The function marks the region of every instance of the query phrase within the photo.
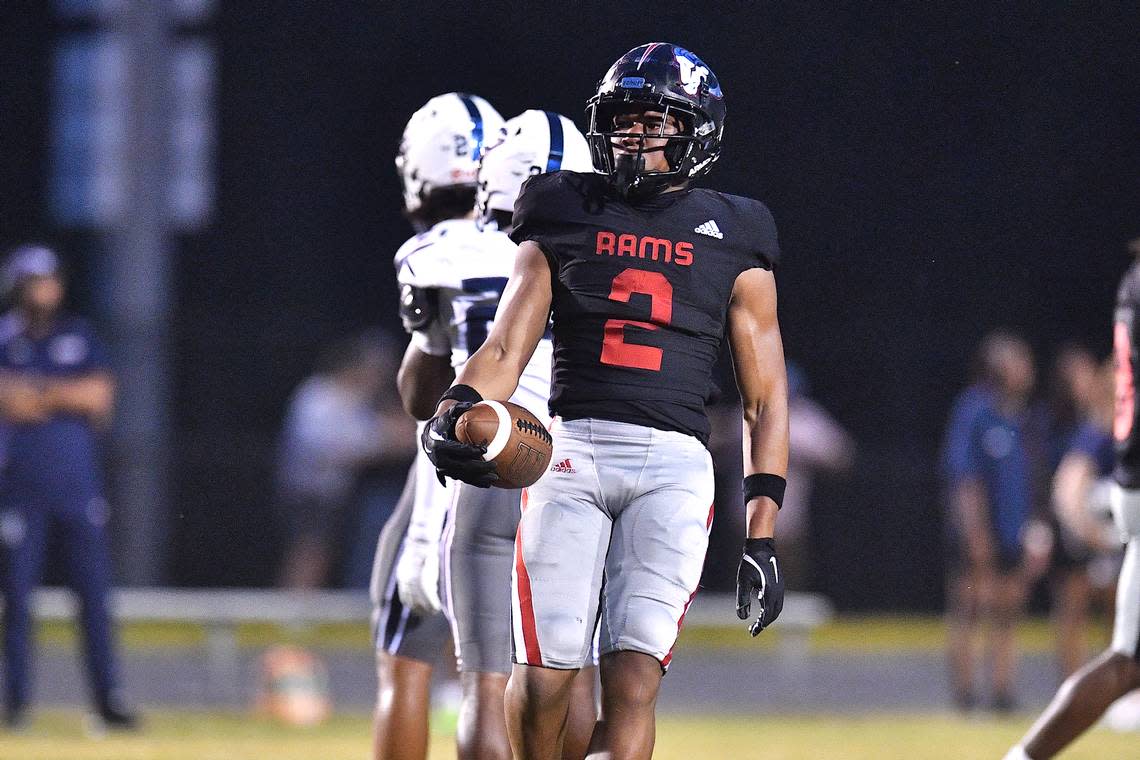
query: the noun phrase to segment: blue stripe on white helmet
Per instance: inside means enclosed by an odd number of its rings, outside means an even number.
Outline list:
[[[477,199],[478,219],[488,222],[494,212],[511,213],[523,182],[532,175],[561,170],[592,172],[593,167],[586,139],[570,119],[555,113],[541,110],[528,110],[506,122],[500,133],[498,141],[487,147],[479,167]]]

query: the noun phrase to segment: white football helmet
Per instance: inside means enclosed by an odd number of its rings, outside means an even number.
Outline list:
[[[494,140],[503,126],[503,118],[487,101],[478,96],[454,92],[434,97],[412,115],[404,131],[395,164],[403,182],[405,210],[416,212],[430,192],[438,188],[475,185],[479,160],[488,139]]]
[[[489,222],[495,211],[512,213],[515,201],[525,180],[532,175],[561,170],[592,172],[593,166],[587,141],[571,120],[556,113],[540,110],[528,110],[506,122],[502,128],[496,142],[488,145],[479,168],[476,206],[478,219],[483,223]]]

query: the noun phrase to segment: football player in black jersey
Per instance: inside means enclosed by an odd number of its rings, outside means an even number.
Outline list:
[[[590,658],[597,631],[603,703],[589,751],[613,758],[649,758],[653,752],[655,699],[683,618],[699,581],[712,516],[713,482],[705,405],[721,340],[729,338],[743,404],[747,530],[738,575],[738,615],[745,620],[758,596],[753,636],[774,621],[783,606],[783,579],[775,553],[775,521],[783,493],[788,448],[786,380],[772,269],[779,257],[774,224],[767,209],[757,201],[687,186],[719,157],[725,110],[720,84],[707,65],[689,51],[671,44],[653,43],[633,49],[611,67],[587,107],[595,174],[557,172],[531,177],[515,205],[513,238],[521,247],[489,338],[460,371],[423,434],[424,447],[442,474],[487,486],[496,478],[481,449],[457,442],[453,426],[463,411],[482,398],[507,399],[552,317],[554,360],[551,400],[555,443],[552,469],[527,492],[516,541],[512,620],[514,664],[507,694],[508,728],[516,758],[558,758],[571,679]]]
[[[1138,260],[1125,274],[1120,284],[1114,321],[1115,401],[1113,432],[1116,451],[1116,465],[1111,503],[1114,520],[1127,547],[1118,582],[1112,642],[1106,650],[1067,679],[1061,686],[1050,704],[1019,744],[1007,753],[1005,760],[1046,760],[1054,757],[1099,719],[1117,699],[1140,687],[1140,428],[1140,407],[1136,404],[1135,377],[1140,370],[1140,358],[1137,351],[1140,338],[1140,237],[1129,243],[1129,249]]]

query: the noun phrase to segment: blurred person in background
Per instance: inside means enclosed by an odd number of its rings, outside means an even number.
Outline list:
[[[15,249],[7,258],[0,276],[13,307],[0,321],[0,415],[8,431],[7,464],[0,478],[0,536],[4,601],[5,722],[10,729],[26,726],[30,701],[30,597],[40,581],[51,533],[58,537],[68,581],[79,599],[88,673],[99,728],[133,729],[138,720],[124,705],[120,694],[114,639],[107,599],[112,573],[107,530],[108,514],[98,450],[99,431],[110,422],[114,398],[114,382],[101,344],[88,322],[64,312],[65,283],[58,255],[46,246],[26,245]]]
[[[813,486],[817,476],[841,476],[851,471],[855,456],[855,445],[849,433],[818,403],[810,398],[810,383],[802,367],[789,359],[785,364],[788,381],[789,445],[788,480],[780,513],[781,562],[787,590],[802,591],[811,587],[813,571],[810,535]],[[727,561],[729,544],[734,548],[743,527],[744,512],[739,503],[739,484],[743,475],[740,455],[741,427],[737,422],[742,409],[727,353],[723,351],[715,371],[717,395],[708,408],[711,430],[709,449],[714,461],[716,489],[716,514],[701,584],[702,588],[730,589],[735,579],[735,566]]]
[[[789,418],[789,455],[787,485],[780,516],[780,538],[783,568],[786,578],[786,589],[805,590],[811,584],[813,569],[809,541],[811,501],[814,481],[817,475],[841,475],[850,472],[854,462],[855,448],[851,435],[820,405],[809,397],[810,388],[806,374],[796,362],[787,362]]]
[[[404,411],[398,397],[395,376],[404,342],[396,340],[387,330],[368,330],[386,359],[381,374],[381,390],[374,399],[377,408],[383,410],[388,428],[385,432],[388,447],[387,456],[365,462],[356,471],[352,491],[348,501],[347,519],[340,535],[346,555],[343,559],[342,587],[361,590],[370,588],[376,546],[383,529],[394,515],[405,485],[409,466],[419,450],[414,437],[415,424]]]
[[[1115,454],[1109,500],[1115,527],[1126,544],[1125,557],[1118,579],[1112,641],[1107,649],[1068,678],[1060,687],[1049,705],[1019,743],[1006,754],[1005,760],[1047,760],[1057,755],[1098,720],[1115,701],[1140,688],[1140,432],[1137,428],[1140,409],[1137,404],[1135,378],[1140,366],[1137,348],[1140,329],[1140,262],[1135,261],[1123,277],[1118,290],[1113,331],[1115,400],[1112,426]],[[1140,237],[1129,242],[1129,249],[1134,258],[1140,259]]]
[[[446,647],[452,634],[439,597],[440,537],[453,491],[435,477],[435,469],[419,446],[395,513],[382,532],[376,547],[371,587],[373,635],[377,661],[378,687],[373,729],[373,756],[375,760],[425,760],[428,748],[432,673],[436,666],[448,661]],[[477,169],[486,141],[497,136],[505,120],[484,98],[464,93],[448,93],[432,98],[411,116],[402,137],[395,165],[403,186],[404,214],[417,233],[396,252],[396,267],[400,282],[400,317],[411,338],[397,380],[406,410],[414,415],[418,405],[411,395],[417,392],[437,396],[451,383],[450,348],[446,337],[447,317],[438,319],[438,291],[416,287],[417,257],[478,232],[474,219]]]
[[[1052,614],[1058,641],[1058,660],[1064,677],[1070,675],[1087,659],[1085,635],[1094,598],[1110,610],[1119,562],[1120,540],[1108,521],[1108,490],[1114,462],[1114,450],[1111,432],[1113,408],[1112,367],[1091,365],[1091,377],[1085,362],[1094,358],[1086,352],[1078,359],[1079,367],[1073,395],[1083,401],[1081,418],[1056,469],[1051,490],[1051,503],[1056,529],[1054,549],[1054,590]]]
[[[943,462],[949,511],[950,573],[948,584],[948,648],[954,701],[961,710],[975,707],[975,650],[980,629],[988,626],[988,648],[992,661],[992,709],[1003,713],[1013,709],[1016,657],[1015,625],[1024,612],[1029,582],[1043,571],[1049,547],[1040,545],[1041,524],[1031,523],[1031,459],[1025,436],[1027,405],[1036,379],[1032,353],[1024,339],[1000,330],[985,337],[978,351],[979,378],[956,399],[947,430]]]
[[[1026,440],[1031,453],[1033,514],[1051,529],[1050,561],[1047,575],[1059,665],[1066,675],[1083,661],[1083,655],[1074,655],[1074,648],[1081,649],[1080,634],[1072,626],[1077,622],[1067,611],[1081,605],[1088,593],[1087,574],[1087,553],[1069,551],[1077,548],[1074,542],[1061,540],[1063,532],[1054,504],[1054,477],[1079,428],[1086,418],[1092,401],[1097,370],[1097,360],[1087,348],[1072,342],[1058,346],[1041,398],[1031,405],[1026,426]]]
[[[330,568],[351,515],[351,501],[360,475],[367,467],[390,461],[406,461],[411,454],[412,427],[392,392],[398,346],[380,332],[371,331],[337,341],[320,356],[315,372],[299,384],[290,399],[278,449],[278,496],[287,545],[281,573],[281,586],[294,589],[321,588],[330,578]]]

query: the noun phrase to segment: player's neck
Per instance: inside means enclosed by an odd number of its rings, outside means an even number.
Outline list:
[[[58,311],[54,310],[50,311],[35,309],[22,308],[20,311],[26,326],[26,331],[32,338],[40,338],[50,334],[58,317]]]

